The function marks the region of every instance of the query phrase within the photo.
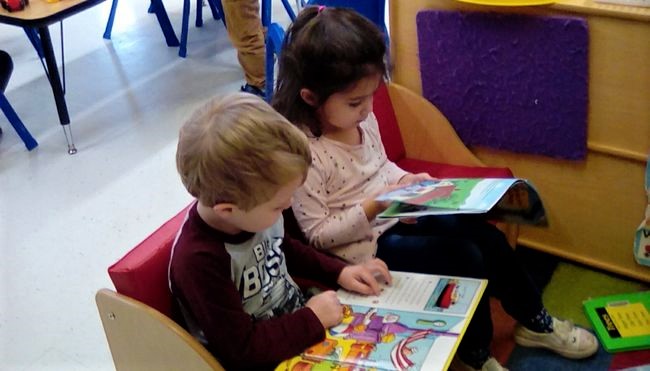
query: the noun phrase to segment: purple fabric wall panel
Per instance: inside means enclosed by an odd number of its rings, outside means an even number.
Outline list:
[[[417,14],[420,65],[423,95],[440,109],[451,122],[464,142],[469,145],[477,145],[523,153],[537,154],[566,159],[583,159],[586,154],[588,91],[588,28],[585,19],[573,17],[548,17],[478,12],[422,11]]]

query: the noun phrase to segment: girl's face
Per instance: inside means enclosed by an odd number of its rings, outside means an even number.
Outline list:
[[[381,81],[381,74],[376,74],[365,77],[358,81],[346,90],[332,94],[316,111],[317,116],[320,122],[323,135],[343,132],[357,128],[360,123],[367,118],[368,114],[372,111],[373,101],[373,96]]]

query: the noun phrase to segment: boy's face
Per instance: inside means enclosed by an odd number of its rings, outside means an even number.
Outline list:
[[[291,206],[292,201],[292,197],[297,188],[302,184],[303,180],[301,175],[280,188],[270,200],[246,211],[240,209],[236,207],[233,208],[229,218],[230,224],[243,231],[254,232],[254,233],[262,231],[272,226],[279,218],[284,210]]]
[[[377,74],[363,78],[353,85],[350,89],[332,94],[318,109],[317,113],[321,126],[323,134],[347,130],[356,128],[368,115],[372,111],[373,105],[373,96],[378,87],[381,80],[381,75]]]

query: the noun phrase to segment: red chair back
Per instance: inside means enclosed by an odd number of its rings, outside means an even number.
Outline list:
[[[140,301],[156,309],[171,318],[172,298],[168,283],[168,266],[171,254],[171,250],[176,234],[185,218],[187,207],[165,223],[136,246],[107,270],[116,290],[120,293]]]
[[[383,82],[374,94],[373,105],[373,111],[378,121],[380,133],[388,159],[396,163],[405,157],[406,154],[400,130],[388,91],[387,87]]]
[[[406,157],[406,152],[395,112],[388,91],[388,87],[382,83],[374,95],[373,112],[377,118],[380,133],[385,149],[388,158],[403,169],[413,173],[427,172],[435,177],[442,178],[473,178],[477,177],[508,178],[514,177],[511,170],[506,168],[463,166],[438,163],[413,159]]]

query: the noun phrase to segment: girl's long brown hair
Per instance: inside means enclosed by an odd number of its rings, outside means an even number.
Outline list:
[[[300,13],[287,32],[279,59],[279,70],[277,84],[272,103],[273,107],[291,122],[299,126],[308,128],[313,135],[320,136],[321,130],[315,113],[317,108],[333,94],[345,90],[363,78],[378,73],[385,77],[387,69],[385,59],[386,50],[385,37],[376,25],[366,18],[351,9],[341,8],[331,8],[307,7]],[[316,95],[317,106],[311,106],[301,99],[299,91],[305,87]]]

